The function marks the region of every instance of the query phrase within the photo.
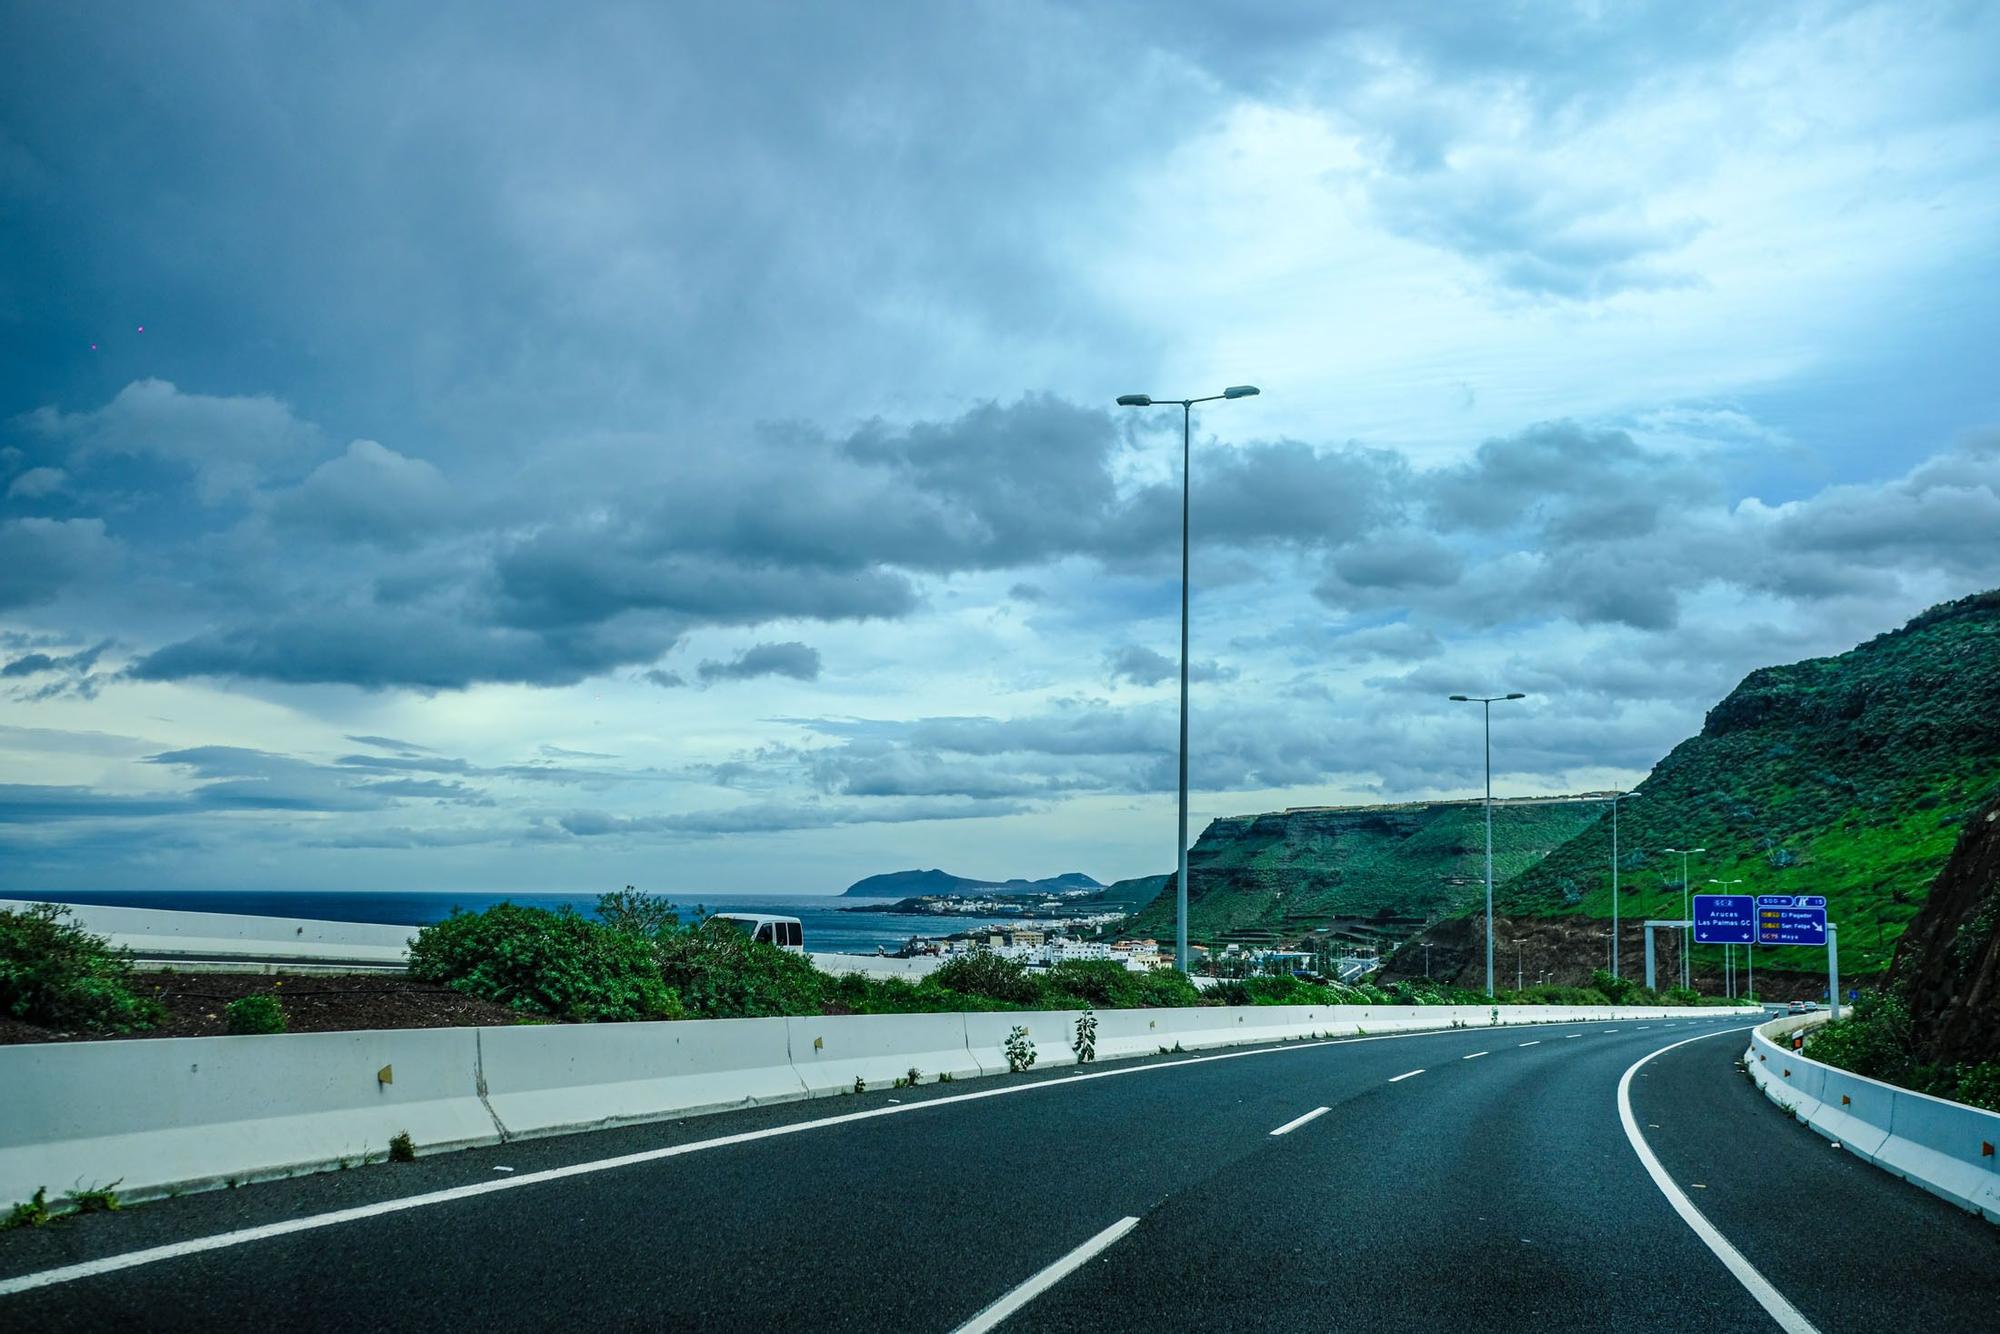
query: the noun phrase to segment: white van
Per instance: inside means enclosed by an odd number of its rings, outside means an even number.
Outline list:
[[[802,926],[799,918],[755,914],[715,913],[709,920],[728,922],[753,940],[774,945],[789,952],[804,954]]]

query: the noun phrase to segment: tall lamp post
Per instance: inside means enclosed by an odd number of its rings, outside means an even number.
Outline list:
[[[1175,968],[1185,974],[1188,970],[1188,869],[1187,865],[1189,628],[1189,504],[1191,441],[1191,409],[1194,404],[1255,396],[1260,392],[1256,386],[1242,385],[1227,388],[1219,395],[1182,399],[1157,399],[1145,394],[1119,395],[1118,406],[1143,407],[1177,404],[1183,407],[1184,423],[1183,454],[1183,496],[1181,562],[1181,615],[1178,812]]]
[[[1757,917],[1753,903],[1751,940],[1746,944],[1746,959],[1748,971],[1747,984],[1744,990],[1746,995],[1754,995],[1754,949],[1757,927]],[[1727,887],[1743,884],[1743,879],[1739,878],[1726,880],[1710,878],[1708,883]],[[1723,892],[1729,892],[1726,887]]]
[[[1690,849],[1663,848],[1664,853],[1683,855],[1683,910],[1682,914],[1684,937],[1682,952],[1682,988],[1691,988],[1691,966],[1689,956],[1692,944],[1691,906],[1689,902],[1689,859],[1692,855],[1704,853],[1707,849],[1698,847]]]
[[[1613,900],[1610,953],[1610,971],[1614,981],[1619,975],[1619,959],[1618,955],[1620,907],[1619,846],[1619,805],[1622,800],[1638,799],[1644,795],[1635,791],[1614,791],[1610,796],[1612,827],[1611,861]]]
[[[1494,697],[1473,697],[1454,694],[1448,698],[1455,702],[1481,702],[1483,707],[1485,727],[1485,845],[1486,933],[1486,994],[1490,1000],[1495,994],[1494,977],[1492,812],[1490,726],[1490,706],[1492,702],[1521,699],[1526,697],[1524,693],[1516,692]]]

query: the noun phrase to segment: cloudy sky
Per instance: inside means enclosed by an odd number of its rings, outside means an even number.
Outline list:
[[[1479,717],[1447,693],[1529,692],[1494,720],[1499,791],[1562,791],[1636,780],[1750,667],[1845,649],[1932,603],[2000,583],[2000,9],[1985,4],[1093,5],[13,4],[0,13],[0,887],[834,890],[869,872],[931,864],[974,875],[1146,874],[1172,865],[1179,413],[1114,409],[1119,392],[1196,395],[1253,382],[1264,394],[1198,414],[1194,463],[1195,815],[1476,791]]]

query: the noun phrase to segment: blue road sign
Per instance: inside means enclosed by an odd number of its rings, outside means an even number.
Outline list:
[[[1692,899],[1694,940],[1698,943],[1751,944],[1755,938],[1756,912],[1751,895],[1721,894],[1697,894]]]
[[[1772,905],[1769,900],[1786,896],[1765,896],[1760,898],[1757,913],[1757,943],[1772,945],[1797,945],[1824,946],[1827,942],[1827,917],[1825,907],[1796,907]]]

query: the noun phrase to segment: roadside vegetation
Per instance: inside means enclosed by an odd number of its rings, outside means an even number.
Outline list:
[[[151,1028],[161,1018],[161,1007],[152,998],[135,993],[129,956],[67,920],[70,911],[61,905],[35,905],[20,911],[0,911],[0,1014],[51,1029],[119,1034]]]
[[[1290,976],[1227,980],[1205,990],[1173,971],[1131,972],[1115,962],[1065,962],[1042,972],[986,952],[959,956],[917,981],[828,975],[801,956],[750,940],[728,923],[697,916],[684,923],[671,903],[629,891],[601,897],[595,917],[503,904],[479,913],[460,913],[419,933],[411,949],[413,975],[512,1008],[524,1016],[573,1021],[1037,1010],[1094,1010],[1212,1005],[1415,1005],[1484,1004],[1484,995],[1441,983],[1403,982],[1387,987],[1317,983]],[[1673,992],[1657,995],[1601,974],[1596,988],[1543,987],[1500,996],[1501,1004],[1582,1004],[1689,1004]]]
[[[1807,1035],[1804,1051],[1814,1060],[1907,1089],[1990,1110],[2000,1111],[2000,1061],[1991,1060],[1975,1063],[1928,1062],[1921,1058],[1914,1036],[1910,1008],[1902,996],[1893,991],[1864,992],[1843,1019],[1820,1026]]]

